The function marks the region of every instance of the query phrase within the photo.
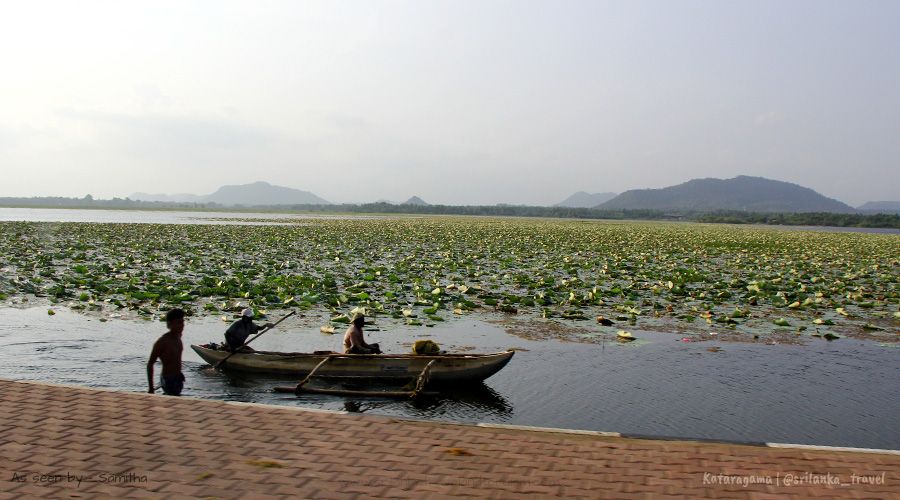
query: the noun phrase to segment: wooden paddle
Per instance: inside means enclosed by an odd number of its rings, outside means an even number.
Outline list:
[[[237,353],[246,346],[266,332],[272,329],[280,323],[289,317],[295,314],[297,312],[292,310],[291,312],[279,320],[270,327],[263,329],[253,337],[245,342],[243,345],[236,349],[227,356],[220,361],[215,365],[214,364],[214,369],[218,369],[232,356]]]

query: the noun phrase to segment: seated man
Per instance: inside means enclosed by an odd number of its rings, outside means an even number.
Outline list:
[[[365,318],[364,314],[358,312],[353,315],[351,326],[347,330],[343,338],[344,354],[382,354],[378,343],[369,344],[365,342],[362,329],[365,323]]]
[[[263,326],[259,326],[252,321],[255,312],[250,308],[244,308],[241,313],[241,318],[232,324],[225,333],[226,342],[230,351],[234,352],[242,347],[249,336],[255,334],[264,327],[271,328],[275,325],[271,323],[267,323]],[[245,351],[249,352],[253,349],[245,345],[241,351]]]

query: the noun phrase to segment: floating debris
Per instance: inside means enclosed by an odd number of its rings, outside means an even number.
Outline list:
[[[617,331],[617,339],[621,341],[630,342],[635,340],[636,338],[630,332],[622,330]]]
[[[598,323],[604,326],[611,326],[615,323],[601,315],[596,317],[596,319]]]

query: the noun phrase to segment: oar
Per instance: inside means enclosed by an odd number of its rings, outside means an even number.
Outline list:
[[[215,365],[214,364],[214,369],[218,369],[222,365],[232,356],[240,351],[244,347],[250,344],[251,342],[259,337],[266,332],[272,329],[280,323],[289,317],[295,314],[297,311],[291,311],[291,312],[279,320],[275,323],[269,328],[265,328],[263,329],[253,337],[220,361]]]

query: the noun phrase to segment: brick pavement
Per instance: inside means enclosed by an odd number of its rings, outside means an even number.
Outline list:
[[[759,498],[794,496],[889,498],[900,496],[900,457],[896,454],[813,450],[684,441],[633,439],[596,435],[402,420],[388,417],[308,410],[0,380],[0,499],[28,497],[85,498],[109,497],[184,498],[190,497],[249,498],[355,498],[468,496],[481,498],[564,497],[656,497],[670,494],[694,497]],[[852,484],[853,475],[868,476],[878,484]],[[784,484],[789,473],[801,484]],[[239,437],[231,433],[234,428],[243,429]],[[754,480],[773,484],[742,484]],[[823,484],[838,479],[843,485]]]

